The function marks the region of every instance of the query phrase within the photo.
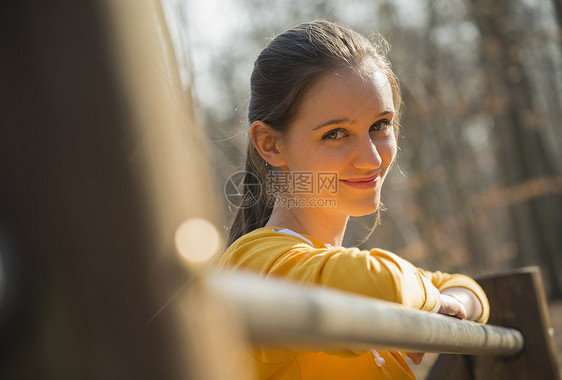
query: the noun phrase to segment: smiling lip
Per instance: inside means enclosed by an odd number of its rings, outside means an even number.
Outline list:
[[[357,188],[366,189],[372,188],[376,186],[380,181],[380,174],[376,174],[376,175],[368,177],[350,179],[344,180],[340,180],[344,183],[349,186]]]

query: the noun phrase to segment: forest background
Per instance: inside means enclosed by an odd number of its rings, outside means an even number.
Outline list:
[[[249,127],[246,120],[250,73],[257,54],[275,35],[298,23],[323,18],[343,24],[367,35],[382,34],[392,46],[389,56],[401,84],[405,105],[402,119],[398,161],[384,186],[382,223],[368,240],[359,244],[367,236],[375,217],[352,218],[344,242],[345,246],[380,247],[394,252],[424,269],[466,273],[472,275],[496,272],[520,266],[537,265],[541,267],[549,299],[562,297],[562,74],[562,0],[329,0],[319,1],[279,0],[275,1],[243,0],[188,1],[168,0],[163,4],[181,67],[182,88],[196,108],[199,123],[213,150],[212,160],[217,191],[220,195],[229,176],[243,169]],[[236,210],[223,198],[222,232],[224,236]]]

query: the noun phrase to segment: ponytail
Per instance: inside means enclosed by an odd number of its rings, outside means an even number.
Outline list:
[[[243,187],[243,194],[242,201],[229,230],[227,243],[228,247],[240,237],[254,230],[265,226],[271,215],[273,208],[273,196],[269,195],[267,191],[267,177],[271,169],[264,159],[259,154],[250,140],[248,144]]]

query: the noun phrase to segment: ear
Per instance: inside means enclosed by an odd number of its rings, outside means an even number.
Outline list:
[[[261,121],[256,121],[251,124],[250,137],[253,144],[257,151],[263,159],[271,165],[277,167],[287,165],[281,148],[282,134],[268,125]]]

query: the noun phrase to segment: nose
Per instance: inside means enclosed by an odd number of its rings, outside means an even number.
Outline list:
[[[354,155],[353,162],[354,166],[358,169],[367,170],[371,170],[378,169],[382,164],[382,159],[380,155],[376,145],[373,141],[370,137],[360,139],[358,142],[358,144],[354,150]]]

